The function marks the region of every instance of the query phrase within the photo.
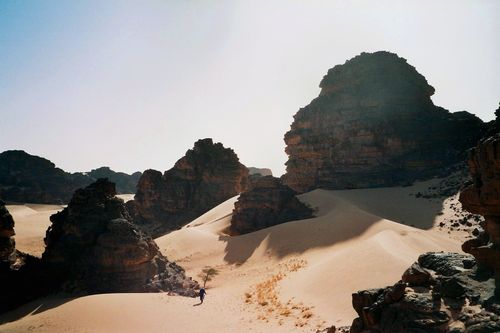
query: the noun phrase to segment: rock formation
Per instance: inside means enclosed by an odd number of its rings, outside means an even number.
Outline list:
[[[168,170],[162,175],[159,171],[151,170],[145,171],[140,179],[134,200],[126,204],[136,223],[155,237],[177,229],[215,206],[245,190],[247,185],[248,169],[240,163],[238,158],[232,149],[226,148],[220,143],[213,143],[211,139],[204,139],[196,142],[193,149],[187,151],[186,155],[177,161],[172,169]]]
[[[251,232],[293,220],[298,220],[312,217],[312,209],[300,202],[296,197],[296,192],[282,183],[280,179],[270,176],[260,177],[251,182],[250,189],[242,193],[235,204],[230,229],[233,234],[242,234]]]
[[[135,193],[135,189],[140,173],[135,173],[131,176],[124,173],[118,173],[106,168],[95,169],[88,173],[68,173],[59,168],[56,168],[55,164],[44,158],[31,155],[23,151],[13,150],[0,153],[0,197],[7,201],[20,202],[56,204],[64,204],[68,202],[76,189],[89,185],[97,179],[106,177],[113,181],[117,181],[119,193]]]
[[[136,172],[130,175],[122,172],[116,172],[112,170],[108,167],[103,167],[95,169],[85,174],[95,180],[102,178],[106,178],[110,181],[116,184],[117,193],[124,194],[136,193],[137,184],[142,174],[141,172]]]
[[[420,256],[417,263],[413,264],[402,276],[402,280],[391,287],[361,291],[353,294],[353,306],[359,316],[352,322],[351,333],[420,332],[487,333],[500,332],[500,142],[500,132],[480,140],[476,148],[471,150],[468,162],[473,182],[462,190],[459,199],[465,209],[475,214],[484,215],[484,232],[480,233],[476,239],[466,241],[461,248],[469,255],[451,253],[428,253]],[[487,133],[491,134],[495,127],[491,126]]]
[[[479,214],[483,215],[485,219],[484,232],[475,239],[470,240],[464,243],[462,247],[463,251],[473,255],[482,264],[494,270],[497,284],[497,296],[500,296],[500,132],[480,141],[476,148],[471,150],[468,162],[473,181],[473,183],[467,186],[460,194],[460,201],[465,209],[475,214]]]
[[[319,96],[295,115],[290,131],[285,134],[286,151],[289,156],[287,163],[287,172],[284,177],[285,183],[298,192],[303,192],[316,188],[338,189],[406,185],[417,179],[437,175],[443,167],[453,164],[462,158],[461,154],[476,143],[481,135],[484,125],[480,119],[466,112],[451,113],[434,105],[430,97],[435,89],[427,83],[426,79],[402,58],[390,52],[361,53],[362,54],[330,70],[320,83],[321,91]]]
[[[13,236],[15,235],[14,228],[14,221],[12,217],[6,208],[4,202],[0,200],[0,262],[7,261],[15,249],[15,242]]]
[[[0,154],[0,195],[4,200],[18,202],[43,203],[67,203],[71,197],[72,193],[78,188],[90,184],[89,178],[82,174],[69,174],[58,168],[49,160],[36,156],[30,155],[23,151],[6,151]]]
[[[254,175],[267,176],[271,176],[273,175],[271,170],[267,168],[260,168],[252,167],[248,167],[249,173],[250,176]]]
[[[146,235],[133,224],[122,200],[116,197],[115,185],[103,178],[87,187],[76,191],[67,208],[51,217],[52,224],[47,231],[45,240],[46,249],[42,256],[42,264],[53,280],[60,282],[63,290],[73,292],[95,293],[112,292],[170,291],[180,295],[195,296],[194,288],[197,287],[197,283],[184,275],[184,270],[175,264],[167,261],[152,238]]]
[[[407,333],[411,332],[442,333],[454,332],[479,333],[500,332],[500,304],[492,297],[494,285],[491,273],[483,270],[477,265],[473,256],[454,253],[441,253],[432,252],[421,255],[418,259],[403,275],[402,280],[390,287],[360,291],[353,294],[353,306],[359,316],[353,321],[350,333]]]

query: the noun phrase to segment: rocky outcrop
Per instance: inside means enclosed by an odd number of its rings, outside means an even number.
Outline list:
[[[316,188],[338,189],[406,185],[417,179],[438,175],[444,167],[461,160],[463,152],[474,145],[480,137],[485,126],[480,119],[466,112],[451,113],[433,104],[431,99],[434,89],[417,70],[395,54],[387,52],[363,53],[330,70],[320,83],[321,91],[320,95],[295,115],[290,131],[285,134],[286,151],[289,157],[286,163],[287,171],[284,177],[285,183],[298,192],[303,192]]]
[[[244,234],[293,220],[298,220],[312,217],[313,210],[308,207],[297,199],[295,191],[283,184],[280,179],[270,176],[260,177],[251,182],[250,189],[242,193],[235,204],[231,221],[230,231],[234,234]]]
[[[139,181],[134,201],[127,202],[127,206],[136,223],[155,237],[177,229],[197,217],[224,201],[238,194],[246,189],[248,176],[248,169],[240,163],[238,158],[232,149],[226,148],[220,143],[213,143],[212,139],[204,139],[196,142],[193,149],[187,151],[186,155],[177,161],[172,169],[168,170],[162,175],[159,171],[151,170],[145,171]]]
[[[472,254],[483,265],[494,270],[497,283],[497,289],[496,293],[500,298],[500,132],[480,141],[476,148],[471,150],[468,162],[473,182],[461,191],[460,197],[460,201],[465,209],[475,214],[479,214],[483,215],[485,219],[484,226],[484,232],[479,234],[477,238],[468,241],[463,244],[462,249],[466,252]]]
[[[133,224],[122,200],[116,197],[115,185],[105,179],[101,179],[85,188],[76,191],[67,208],[51,217],[52,224],[47,231],[45,240],[46,248],[42,256],[42,262],[44,269],[54,281],[59,281],[63,290],[73,292],[96,293],[115,292],[167,291],[182,295],[195,296],[194,289],[198,283],[186,277],[182,268],[170,262],[162,255],[153,239],[145,234]]]
[[[141,172],[136,172],[130,175],[122,172],[116,172],[112,170],[108,167],[100,167],[102,168],[94,169],[86,174],[94,180],[105,178],[114,183],[115,183],[116,187],[117,193],[124,194],[136,193],[137,184],[142,174]]]
[[[13,150],[0,153],[0,197],[7,201],[26,203],[50,203],[63,204],[69,202],[75,190],[90,184],[99,178],[108,178],[113,181],[117,181],[118,193],[135,193],[136,185],[141,173],[135,173],[131,176],[124,173],[115,172],[106,167],[93,170],[88,173],[68,173],[59,168],[56,168],[55,164],[44,158],[31,155],[23,151],[17,150]]]
[[[453,332],[480,333],[496,332],[500,331],[500,304],[492,297],[494,286],[492,272],[483,270],[477,265],[473,256],[454,253],[441,253],[432,252],[421,255],[418,259],[403,275],[403,279],[391,287],[360,291],[352,295],[353,306],[359,316],[353,321],[350,333],[406,333],[410,332],[443,333]]]
[[[0,262],[8,261],[11,255],[15,249],[15,241],[13,237],[15,235],[14,228],[14,221],[11,215],[6,208],[4,202],[0,200]]]

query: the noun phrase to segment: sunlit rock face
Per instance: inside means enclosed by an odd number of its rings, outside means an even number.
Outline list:
[[[48,230],[45,239],[46,249],[42,257],[43,270],[55,281],[59,281],[61,290],[72,292],[100,293],[105,292],[128,292],[167,291],[183,295],[196,296],[194,289],[198,286],[196,282],[185,276],[183,269],[174,263],[169,262],[161,253],[154,240],[133,224],[122,199],[116,197],[115,184],[104,179],[100,179],[87,187],[76,191],[67,208],[51,217],[52,224]]]
[[[162,175],[159,171],[151,170],[146,170],[140,179],[134,200],[126,204],[136,223],[156,237],[177,229],[224,201],[238,194],[246,189],[249,173],[247,168],[239,162],[238,157],[231,148],[226,148],[220,143],[213,143],[212,139],[204,139],[196,142],[193,148],[187,151],[186,155],[177,161],[172,169],[168,170]]]
[[[286,152],[288,156],[287,171],[284,177],[285,183],[298,192],[303,192],[316,188],[338,189],[406,185],[417,179],[439,174],[443,168],[460,160],[464,151],[474,145],[480,137],[484,126],[480,119],[466,112],[451,113],[434,105],[431,99],[435,89],[406,60],[392,53],[382,51],[373,53],[363,53],[329,70],[320,83],[321,93],[311,103],[297,112],[290,130],[285,134]]]

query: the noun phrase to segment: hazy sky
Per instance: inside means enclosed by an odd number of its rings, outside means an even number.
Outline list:
[[[185,1],[0,1],[0,150],[21,149],[50,159],[67,171],[84,171],[106,165],[116,170],[129,172],[151,168],[165,171],[200,138],[210,137],[234,149],[246,166],[269,167],[278,175],[284,172],[285,155],[283,137],[298,109],[308,104],[319,92],[318,84],[328,69],[364,51],[390,50],[407,59],[435,88],[434,103],[453,111],[468,110],[484,120],[491,120],[500,100],[500,1],[331,1]]]

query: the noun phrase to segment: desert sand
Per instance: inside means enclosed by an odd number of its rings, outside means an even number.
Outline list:
[[[312,332],[331,325],[349,325],[356,315],[351,305],[351,293],[361,289],[385,286],[396,282],[407,267],[425,251],[460,251],[461,238],[440,230],[434,225],[451,213],[440,199],[418,199],[410,194],[429,187],[436,179],[409,187],[335,191],[317,190],[301,195],[300,199],[315,209],[317,217],[308,220],[294,221],[245,235],[231,237],[225,234],[236,197],[230,199],[193,221],[182,229],[156,239],[163,253],[186,269],[188,275],[196,277],[205,266],[212,266],[221,272],[207,286],[207,298],[201,306],[196,299],[157,294],[115,294],[95,295],[77,298],[52,297],[35,301],[0,317],[0,332],[291,332]],[[9,208],[16,221],[17,242],[19,250],[37,254],[43,253],[43,238],[50,214],[61,208],[57,206],[36,207],[32,205],[14,206]]]

